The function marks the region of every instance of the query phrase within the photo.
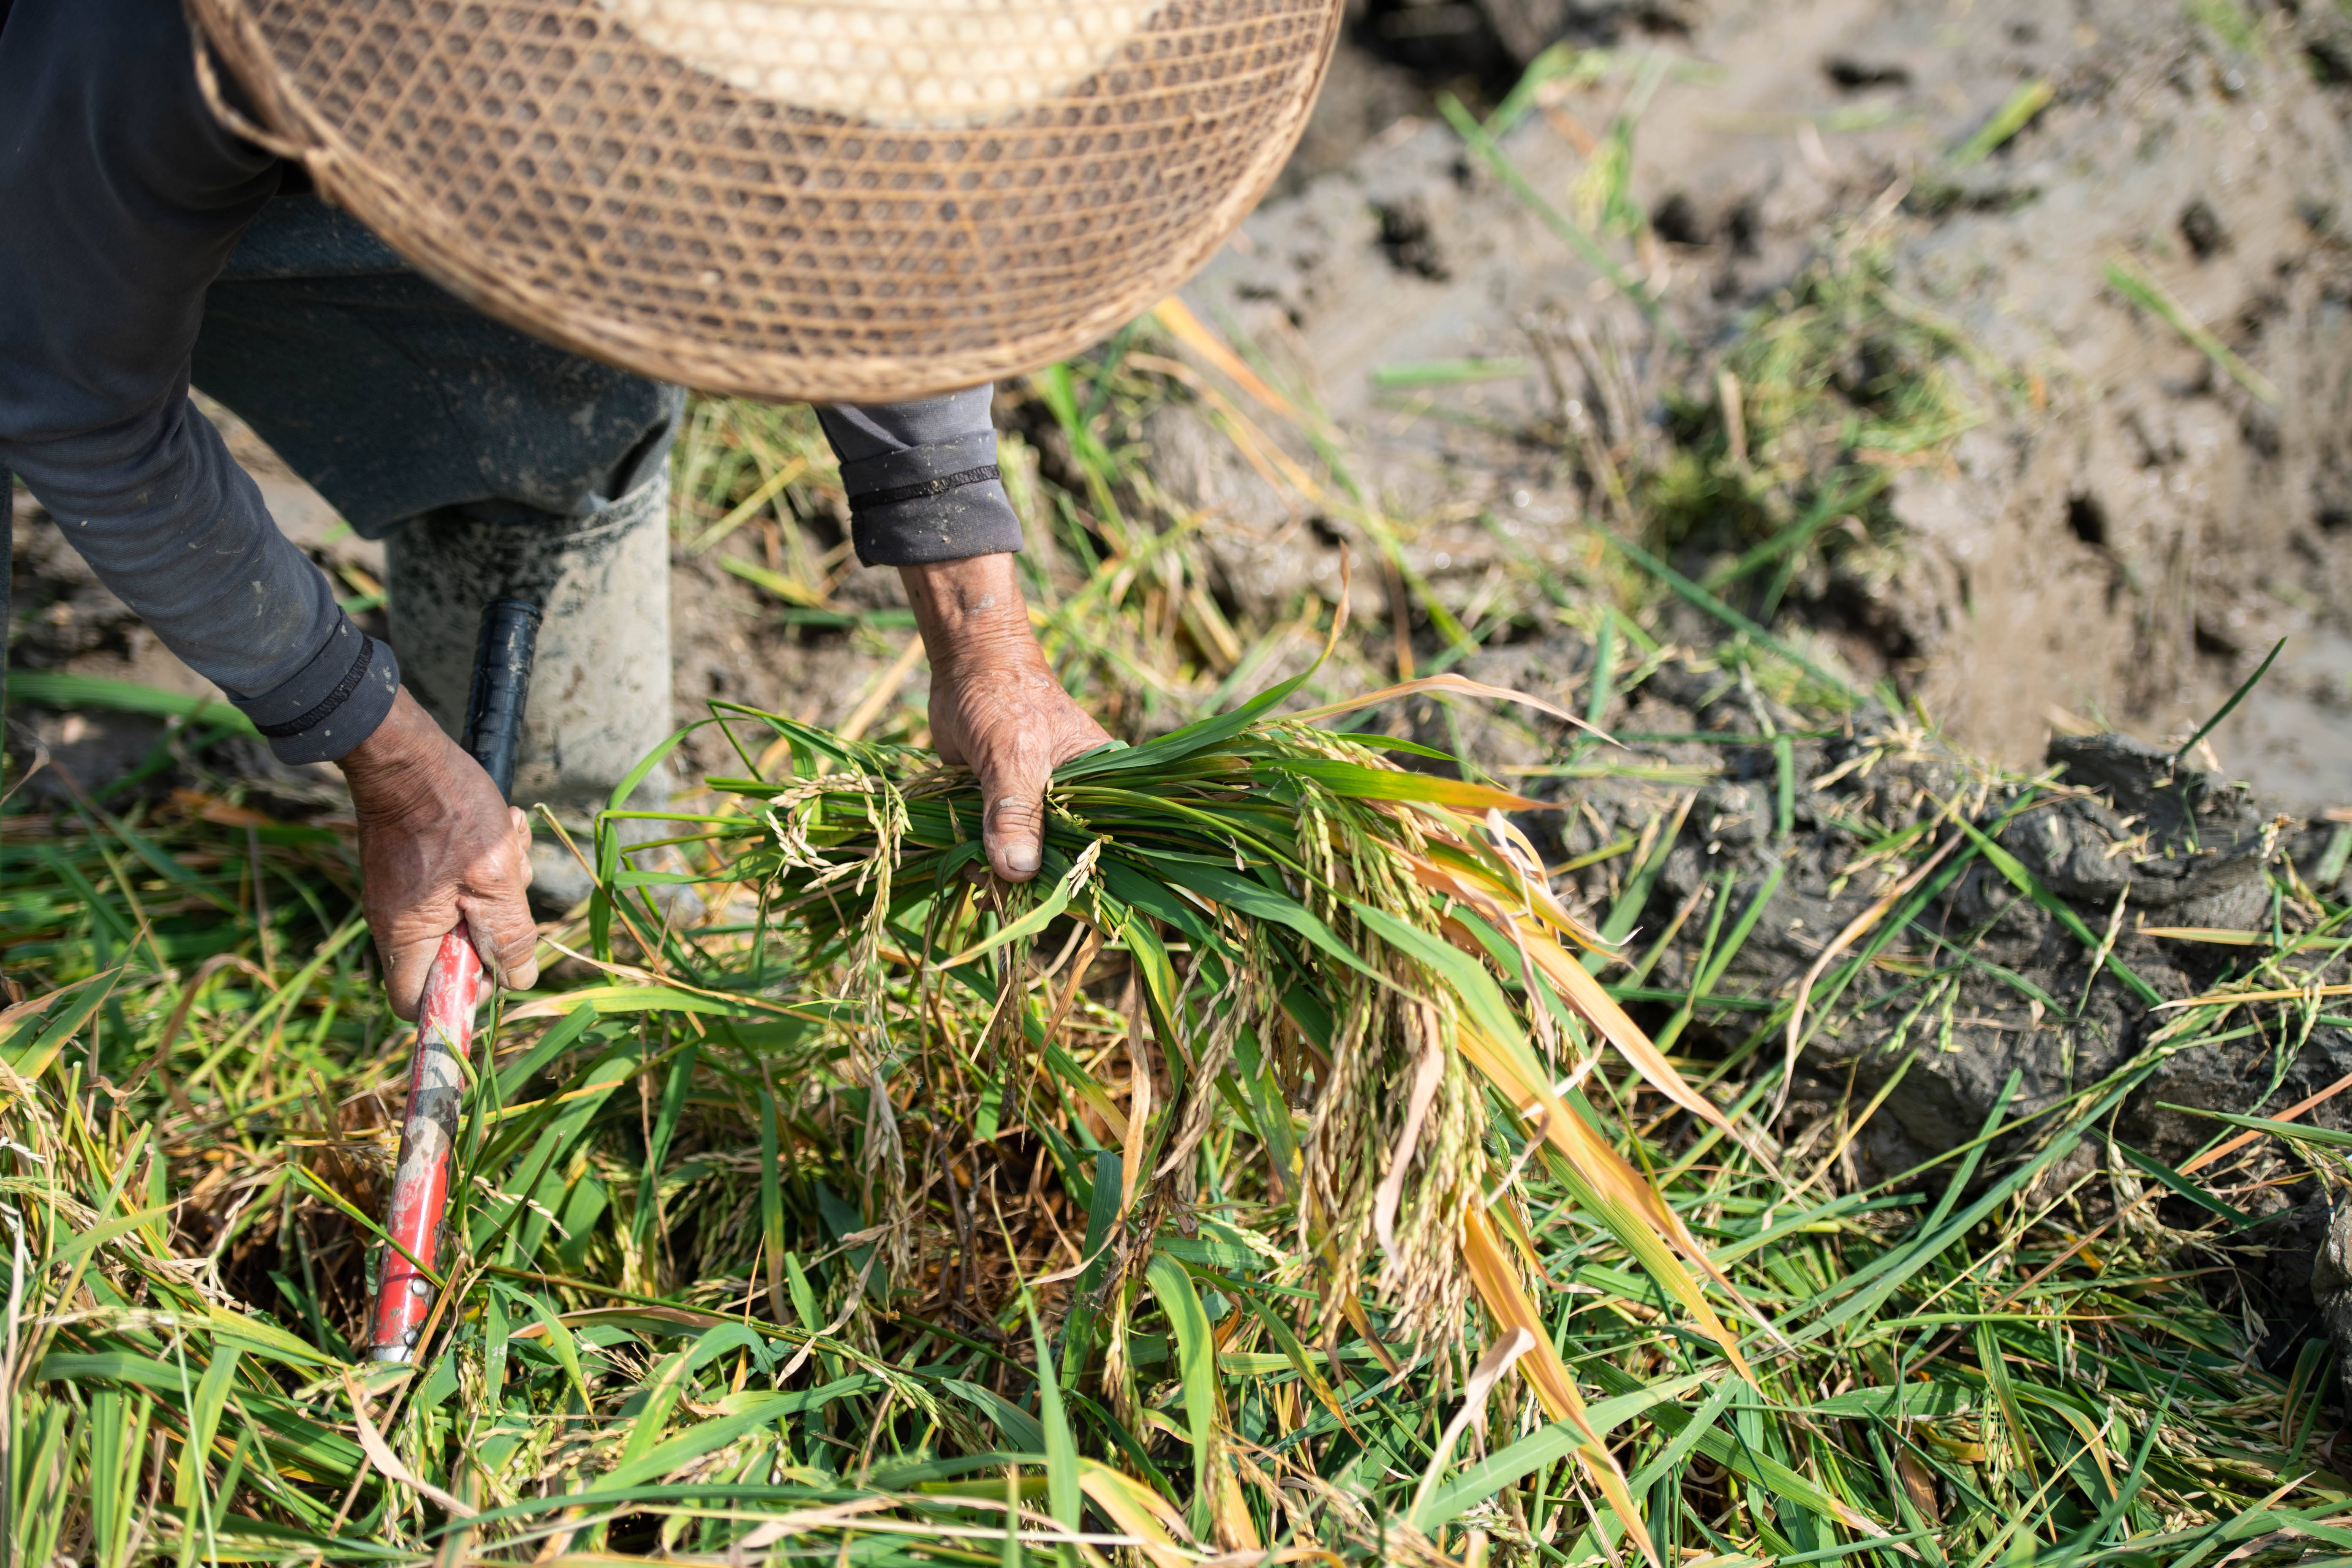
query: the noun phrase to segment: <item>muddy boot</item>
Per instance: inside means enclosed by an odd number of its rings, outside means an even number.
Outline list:
[[[564,823],[583,854],[593,855],[592,824],[616,787],[672,731],[667,468],[629,493],[585,517],[485,522],[454,512],[430,513],[402,525],[387,540],[387,585],[392,640],[411,691],[453,737],[462,726],[479,616],[490,599],[513,595],[539,604],[544,610],[511,799],[529,813],[543,803]],[[578,904],[593,890],[589,874],[534,815],[531,901],[544,913],[560,913]],[[666,805],[675,784],[666,766],[654,769],[632,795],[631,805],[641,809]],[[660,822],[627,823],[633,840],[665,837]]]

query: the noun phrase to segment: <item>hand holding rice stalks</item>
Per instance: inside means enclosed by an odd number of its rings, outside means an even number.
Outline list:
[[[1654,1186],[1617,1152],[1577,1089],[1606,1045],[1675,1105],[1727,1130],[1720,1111],[1686,1084],[1567,946],[1605,952],[1601,939],[1550,894],[1536,850],[1504,814],[1539,805],[1485,785],[1400,770],[1361,743],[1271,713],[1304,676],[1241,707],[1133,749],[1105,749],[1064,766],[1049,796],[1043,870],[1034,883],[1009,887],[986,877],[977,784],[961,771],[918,772],[918,754],[857,743],[765,714],[794,759],[790,780],[714,779],[714,786],[766,805],[731,873],[764,886],[770,908],[806,927],[813,970],[836,963],[847,977],[843,1012],[879,1059],[916,1037],[918,1058],[942,1047],[938,990],[961,989],[982,1023],[978,1047],[1008,1089],[1054,1095],[1065,1059],[1055,1037],[1089,963],[1103,950],[1125,952],[1147,1022],[1175,1088],[1170,1116],[1127,1118],[1122,1152],[1128,1190],[1148,1171],[1150,1204],[1186,1214],[1199,1198],[1202,1144],[1223,1105],[1237,1109],[1260,1139],[1268,1196],[1286,1207],[1299,1236],[1294,1269],[1319,1291],[1328,1335],[1369,1279],[1411,1340],[1449,1335],[1474,1291],[1497,1340],[1528,1330],[1528,1378],[1552,1417],[1583,1425],[1582,1401],[1524,1286],[1533,1249],[1498,1144],[1539,1142],[1554,1175],[1629,1251],[1743,1377],[1750,1373],[1700,1279],[1738,1296]],[[1032,945],[1065,917],[1086,954],[1059,999],[1032,997]],[[1589,1474],[1633,1537],[1649,1545],[1622,1475],[1597,1437],[1581,1452]],[[1368,706],[1401,694],[1400,687],[1308,716]],[[957,1121],[952,1108],[919,1108],[933,1129]],[[886,1112],[902,1125],[919,1114],[904,1103]],[[1454,679],[1465,694],[1513,697]]]

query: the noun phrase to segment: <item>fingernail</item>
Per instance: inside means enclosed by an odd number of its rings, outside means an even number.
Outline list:
[[[1040,865],[1040,850],[1035,844],[1017,841],[1004,847],[1003,858],[1006,869],[1018,876],[1034,875]]]

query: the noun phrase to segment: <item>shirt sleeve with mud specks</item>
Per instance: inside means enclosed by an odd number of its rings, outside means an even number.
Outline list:
[[[16,469],[102,581],[188,665],[223,688],[289,763],[335,760],[367,738],[389,711],[400,679],[390,648],[362,635],[340,610],[325,575],[275,528],[255,483],[233,462],[218,432],[188,403],[188,368],[207,286],[281,176],[277,161],[220,128],[194,87],[191,43],[180,6],[172,0],[13,0],[0,39],[0,205],[9,233],[0,248],[0,464]]]

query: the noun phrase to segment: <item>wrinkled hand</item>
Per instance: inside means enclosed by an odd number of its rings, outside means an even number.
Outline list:
[[[402,1020],[415,1020],[430,965],[441,939],[463,918],[487,973],[508,988],[528,988],[537,978],[535,928],[527,905],[530,831],[523,813],[506,805],[483,768],[446,735],[404,687],[382,727],[341,762],[356,806],[360,836],[363,910],[385,967],[393,1009]]]
[[[1011,881],[1028,880],[1039,868],[1044,823],[1043,794],[1055,767],[1110,738],[1064,692],[1036,643],[1009,553],[900,569],[932,668],[929,717],[934,744],[942,761],[970,766],[979,778],[983,796],[982,844],[995,874]]]

